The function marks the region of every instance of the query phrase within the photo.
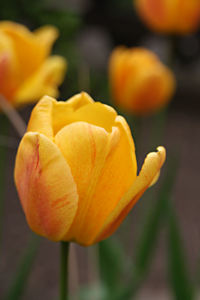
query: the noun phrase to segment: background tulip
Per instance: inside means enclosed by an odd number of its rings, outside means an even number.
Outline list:
[[[117,105],[126,110],[135,114],[140,115],[151,113],[161,108],[167,104],[171,98],[175,87],[175,80],[172,72],[164,65],[161,62],[157,56],[149,50],[141,48],[132,48],[118,47],[113,52],[110,58],[109,69],[111,91],[113,99]]]
[[[165,151],[164,147],[159,147],[157,152],[148,154],[139,175],[137,177],[137,165],[134,144],[129,128],[124,118],[118,115],[114,109],[106,105],[94,101],[84,92],[73,97],[66,102],[58,102],[54,99],[46,96],[35,106],[29,122],[27,131],[20,144],[16,158],[15,173],[15,180],[21,203],[29,225],[33,231],[54,241],[75,241],[83,245],[90,245],[104,239],[112,234],[144,192],[158,176],[161,167],[165,159]]]
[[[177,1],[171,0],[135,0],[135,5],[138,12],[142,19],[148,26],[154,30],[166,33],[170,33],[185,34],[195,31],[198,27],[200,23],[200,0],[175,0]]]
[[[25,26],[11,22],[5,21],[0,23],[0,92],[14,107],[31,101],[35,101],[44,95],[57,96],[58,94],[57,86],[62,82],[66,68],[66,63],[65,59],[59,56],[49,56],[53,44],[58,35],[58,32],[56,28],[52,26],[45,26],[40,28],[33,32],[30,32]]]

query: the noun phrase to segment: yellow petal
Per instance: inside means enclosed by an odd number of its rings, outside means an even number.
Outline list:
[[[30,119],[28,124],[27,131],[30,132],[37,132],[43,134],[47,137],[51,139],[53,139],[53,128],[52,123],[53,125],[52,117],[52,113],[53,105],[56,101],[55,99],[48,96],[44,96],[37,104],[32,111]]]
[[[37,103],[32,111],[27,130],[30,131],[42,133],[48,137],[51,138],[64,126],[70,122],[67,122],[68,117],[72,115],[76,110],[83,106],[94,102],[90,96],[86,93],[82,92],[82,93],[76,95],[71,98],[67,101],[56,101],[53,97],[45,96]]]
[[[77,96],[77,102],[74,97],[65,103],[61,102],[57,102],[57,103],[54,107],[53,119],[54,125],[54,132],[55,134],[63,127],[74,122],[85,122],[104,128],[107,132],[111,132],[117,115],[116,111],[111,107],[98,102],[94,102],[86,93],[80,93],[81,97]],[[90,103],[86,103],[86,101],[90,101]]]
[[[66,240],[74,238],[74,229],[77,235],[82,224],[90,203],[92,195],[107,155],[109,148],[109,135],[104,129],[85,122],[76,122],[62,128],[55,137],[55,141],[69,165],[74,179],[77,185],[79,197],[79,203],[77,212],[75,226],[74,224],[65,238]]]
[[[105,222],[102,228],[95,239],[96,240],[89,242],[92,243],[97,242],[110,236],[119,226],[129,212],[145,191],[151,184],[153,180],[159,172],[165,160],[166,154],[164,147],[158,147],[158,152],[153,152],[148,154],[143,165],[139,175],[135,180],[130,188],[121,199],[118,204],[109,216]]]
[[[81,92],[81,93],[75,95],[69,99],[67,101],[67,105],[72,107],[74,111],[75,110],[76,110],[83,106],[87,104],[91,104],[95,102],[94,101],[90,96],[89,94],[85,92]]]
[[[87,94],[87,93],[83,92],[81,93],[76,95],[64,102],[62,101],[58,101],[54,102],[53,115],[53,122],[54,134],[56,134],[60,129],[68,124],[69,124],[76,121],[81,121],[81,119],[79,120],[76,116],[75,112],[85,105],[94,103],[93,99]]]
[[[13,47],[15,51],[18,60],[18,64],[20,80],[22,81],[35,72],[45,59],[49,53],[48,47],[42,43],[40,43],[37,37],[23,25],[12,22],[6,21],[0,23],[0,31],[6,34],[12,41]]]
[[[115,124],[117,126],[113,128],[112,134],[110,134],[110,139],[109,152],[107,156],[95,187],[91,194],[81,199],[83,203],[83,207],[78,216],[75,217],[72,227],[69,232],[71,238],[73,238],[79,243],[85,245],[90,245],[92,243],[108,217],[112,212],[124,194],[130,187],[136,177],[137,167],[135,155],[135,149],[127,123],[122,117],[117,117]],[[83,214],[83,209],[87,203],[86,209]],[[82,188],[87,190],[88,181],[87,185]],[[77,162],[81,162],[79,158]],[[85,173],[83,172],[83,178]],[[89,182],[90,185],[91,180]]]
[[[111,132],[117,115],[114,109],[106,105],[100,103],[94,102],[90,96],[86,93],[82,92],[82,93],[76,95],[65,102],[63,101],[57,101],[50,97],[45,97],[39,101],[33,110],[31,116],[28,127],[28,131],[38,131],[52,138],[61,129],[67,125],[72,123],[81,121],[85,122],[102,127]],[[52,126],[48,129],[48,133],[46,127]],[[45,128],[45,130],[42,129]]]
[[[61,240],[68,230],[73,220],[76,213],[78,202],[77,188],[68,165],[56,145],[43,135],[36,133],[26,133],[20,144],[16,160],[15,171],[15,180],[19,196],[29,225],[33,231],[40,235],[47,237],[48,239],[56,241]]]
[[[107,105],[103,104],[99,102],[96,102],[91,104],[85,105],[83,106],[74,113],[72,117],[73,121],[83,121],[103,128],[107,131],[110,132],[112,131],[112,127],[114,124],[115,119],[117,115],[116,111],[111,107]],[[70,122],[71,124],[71,119]]]
[[[42,96],[46,95],[54,97],[58,96],[58,87],[63,81],[66,69],[66,62],[64,58],[57,56],[52,56],[45,61],[38,70],[38,71],[34,73],[31,77],[27,79],[17,92],[15,97],[15,101],[16,105],[20,105],[29,102],[38,101]]]

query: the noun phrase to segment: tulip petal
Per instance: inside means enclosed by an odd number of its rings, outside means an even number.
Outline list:
[[[157,62],[155,64],[155,68],[153,68],[142,70],[137,74],[139,76],[134,76],[129,78],[127,82],[127,88],[125,94],[124,94],[126,99],[129,99],[129,103],[127,104],[131,110],[138,114],[143,114],[152,112],[159,109],[165,105],[173,95],[175,88],[175,79],[173,73],[162,65]]]
[[[166,104],[173,94],[175,87],[175,79],[173,73],[165,66],[160,62],[156,55],[155,55],[150,51],[143,48],[133,48],[127,49],[122,47],[118,47],[113,52],[110,61],[110,75],[113,97],[118,104],[119,105],[127,110],[131,111],[136,114],[143,114],[153,112]]]
[[[115,119],[117,115],[116,111],[111,107],[107,105],[103,104],[99,102],[94,103],[83,106],[74,113],[72,117],[73,117],[73,121],[80,121],[87,122],[100,127],[104,128],[106,131],[111,132],[112,130],[112,126],[114,125]]]
[[[112,135],[110,133],[110,149],[103,166],[95,188],[91,194],[89,199],[84,199],[84,206],[87,200],[87,210],[86,214],[81,216],[83,220],[81,224],[80,217],[76,216],[72,227],[74,231],[74,239],[84,245],[90,245],[102,227],[106,220],[112,212],[124,194],[130,187],[132,183],[136,178],[137,166],[135,154],[135,150],[129,127],[123,117],[118,116],[115,123],[116,127],[113,127]],[[72,229],[68,232],[73,235]]]
[[[94,102],[90,96],[86,93],[82,92],[82,93],[76,95],[71,98],[67,101],[57,101],[53,98],[48,96],[44,96],[36,105],[32,111],[28,126],[28,131],[37,132],[41,133],[52,139],[53,137],[60,129],[66,125],[68,116],[71,116],[74,112],[76,110],[83,106]]]
[[[77,121],[82,121],[81,119],[79,120],[76,116],[76,111],[77,111],[81,108],[89,104],[91,104],[95,102],[93,100],[87,93],[83,92],[81,93],[76,95],[71,98],[65,102],[61,101],[57,102],[59,101],[54,102],[53,115],[53,121],[54,135],[63,127],[69,124]]]
[[[28,127],[28,131],[38,131],[52,138],[61,129],[67,125],[72,123],[81,121],[85,122],[104,128],[106,131],[111,132],[117,115],[116,111],[110,107],[106,105],[96,102],[95,104],[90,96],[86,93],[82,92],[82,93],[76,95],[65,102],[63,101],[57,101],[52,98],[47,96],[42,98],[35,107],[32,112]],[[51,134],[47,133],[46,128],[43,132],[43,130],[47,126],[51,126]],[[38,122],[38,118],[41,120]]]
[[[15,180],[18,192],[28,223],[32,230],[38,234],[46,237],[51,240],[56,241],[61,240],[68,230],[75,216],[78,204],[78,197],[76,185],[72,176],[71,171],[66,161],[55,144],[50,140],[41,134],[29,132],[25,134],[20,144],[16,160],[15,173]]]
[[[143,165],[139,175],[137,177],[130,188],[126,193],[121,199],[118,204],[107,219],[104,224],[100,231],[94,240],[89,242],[91,243],[97,242],[110,236],[119,226],[129,212],[145,191],[151,184],[159,172],[165,160],[166,154],[164,147],[157,147],[158,152],[153,152],[148,154]]]
[[[87,104],[90,104],[95,103],[93,99],[91,98],[89,94],[85,92],[81,92],[81,93],[75,95],[69,99],[65,102],[63,103],[67,103],[67,105],[72,107],[74,111],[75,110],[76,110],[81,107]],[[60,103],[59,101],[58,104]]]
[[[117,115],[116,111],[111,107],[107,105],[98,102],[84,103],[89,100],[82,100],[84,105],[80,104],[74,107],[75,103],[73,98],[64,104],[59,105],[59,101],[55,107],[54,112],[54,132],[56,133],[63,127],[74,122],[85,122],[104,128],[107,132],[111,132]],[[82,97],[88,99],[88,95],[85,93],[81,93]],[[64,106],[67,106],[64,114]],[[58,112],[59,114],[59,119],[58,116]]]
[[[27,131],[30,132],[37,132],[43,134],[50,139],[53,139],[52,112],[53,103],[57,101],[55,99],[48,96],[44,96],[37,104],[32,111],[30,119],[28,124]]]
[[[79,203],[77,213],[73,223],[65,240],[75,239],[78,234],[79,234],[90,204],[92,200],[91,198],[94,193],[94,190],[98,181],[99,176],[107,156],[110,149],[110,136],[105,129],[95,126],[85,122],[77,122],[69,125],[60,130],[55,137],[55,142],[59,148],[71,168],[72,174],[77,186],[79,197]]]
[[[48,25],[41,27],[33,32],[34,36],[38,39],[38,43],[42,44],[45,47],[46,51],[46,56],[48,56],[51,50],[51,48],[53,44],[58,37],[59,33],[56,27]]]
[[[65,74],[66,68],[66,62],[64,58],[57,56],[52,56],[45,61],[38,70],[38,71],[34,73],[31,77],[27,79],[17,92],[15,97],[15,101],[16,105],[24,104],[30,102],[36,101],[44,95],[48,95],[54,97],[58,95],[58,91],[57,86],[61,84],[63,80]]]

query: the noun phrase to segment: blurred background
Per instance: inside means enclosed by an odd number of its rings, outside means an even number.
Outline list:
[[[110,250],[106,245],[84,248],[73,244],[73,254],[70,261],[71,269],[70,288],[74,299],[89,299],[94,300],[103,299],[104,287],[100,284],[101,280],[106,280],[104,272],[107,267],[114,268],[115,263],[109,255],[115,250],[123,252],[123,257],[120,263],[124,265],[122,272],[118,279],[120,285],[130,280],[134,267],[130,262],[134,259],[137,267],[137,256],[142,246],[141,236],[148,235],[150,240],[146,245],[150,252],[149,256],[144,253],[143,260],[144,271],[134,299],[143,300],[192,299],[191,294],[184,293],[181,298],[174,294],[174,281],[177,289],[188,286],[194,285],[197,292],[200,279],[200,221],[199,217],[200,205],[199,197],[200,191],[199,179],[200,161],[199,157],[200,143],[199,137],[200,127],[199,109],[200,103],[200,31],[190,35],[180,36],[159,35],[154,33],[147,28],[139,18],[134,9],[132,0],[56,0],[37,0],[29,2],[22,0],[8,0],[1,3],[0,20],[11,20],[24,24],[33,30],[45,24],[52,24],[59,28],[60,36],[54,46],[53,53],[59,54],[67,58],[68,64],[68,71],[64,82],[61,87],[60,99],[67,99],[76,93],[85,90],[96,100],[114,105],[110,100],[108,76],[108,59],[113,48],[119,45],[132,46],[143,46],[155,52],[166,65],[169,61],[169,54],[177,82],[176,94],[168,107],[164,125],[160,123],[159,116],[152,116],[140,119],[139,126],[134,125],[134,117],[127,118],[139,132],[137,143],[138,162],[140,167],[147,153],[161,144],[165,146],[169,155],[159,183],[143,196],[118,231],[112,238],[114,250]],[[0,266],[0,300],[9,288],[22,261],[30,240],[31,234],[24,217],[17,195],[13,179],[13,167],[18,144],[20,140],[14,129],[10,124],[8,139],[0,141],[1,147],[7,147],[6,160],[6,175],[1,177],[5,184],[2,224],[2,232]],[[42,239],[38,248],[31,272],[27,278],[26,288],[21,299],[56,299],[59,279],[59,245]],[[172,193],[170,197],[174,210],[176,225],[174,230],[173,223],[170,229],[165,220],[165,208],[159,208],[156,221],[148,221],[153,210],[156,206],[158,197],[164,198],[163,187],[167,173],[168,181],[174,176],[176,180],[170,186]],[[19,110],[23,119],[27,122],[33,105]],[[98,265],[102,255],[109,260],[104,270],[98,271]],[[152,139],[152,132],[157,130],[158,135]],[[85,289],[88,285],[90,290],[89,294],[85,294]],[[175,258],[174,266],[169,266]],[[162,134],[158,133],[162,126]],[[173,274],[178,275],[174,280]],[[119,256],[115,259],[119,261]]]

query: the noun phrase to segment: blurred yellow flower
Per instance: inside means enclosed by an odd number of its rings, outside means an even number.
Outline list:
[[[166,66],[162,64],[158,57],[152,52],[143,48],[133,48],[117,47],[113,52],[111,56],[109,65],[110,85],[113,99],[117,105],[124,109],[137,115],[149,114],[165,106],[172,97],[175,87],[175,81],[173,73]]]
[[[185,34],[190,33],[194,31],[199,27],[200,23],[200,0],[134,0],[135,5],[138,12],[142,20],[152,29],[159,32],[166,33]]]
[[[30,102],[38,100],[44,95],[57,96],[58,94],[58,85],[62,83],[66,69],[66,61],[63,57],[57,56],[49,56],[52,46],[58,35],[58,32],[56,28],[52,26],[45,26],[40,28],[33,32],[30,32],[25,26],[15,23],[7,21],[2,21],[0,24],[0,93],[14,106],[18,106]]]
[[[15,169],[15,180],[18,192],[27,221],[32,230],[38,234],[54,241],[74,241],[86,246],[90,245],[108,237],[115,231],[131,209],[149,186],[156,181],[165,159],[165,151],[164,147],[158,147],[158,151],[148,154],[139,175],[137,177],[137,165],[134,144],[129,127],[124,118],[118,115],[112,107],[94,101],[84,92],[73,97],[66,102],[59,102],[48,96],[43,97],[33,110],[28,126],[27,132],[22,139],[17,153]]]

